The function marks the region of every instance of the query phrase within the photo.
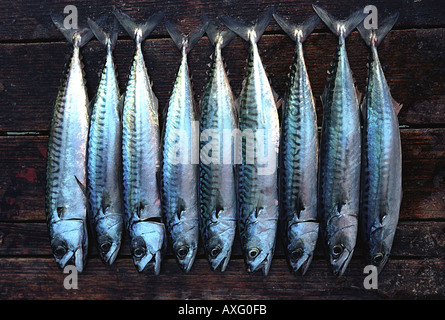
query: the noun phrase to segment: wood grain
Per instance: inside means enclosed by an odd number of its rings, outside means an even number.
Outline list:
[[[265,10],[273,4],[279,14],[291,16],[296,23],[300,23],[305,19],[314,14],[312,7],[312,2],[287,0],[275,1],[252,1],[230,0],[221,1],[203,0],[180,1],[174,0],[157,1],[153,0],[143,1],[129,0],[124,2],[99,0],[92,3],[76,0],[64,0],[53,3],[45,1],[23,2],[22,1],[0,3],[0,41],[14,41],[60,39],[64,38],[53,26],[50,16],[51,11],[63,14],[64,7],[71,4],[77,7],[79,19],[79,25],[86,24],[87,17],[97,17],[103,14],[110,14],[114,5],[137,21],[143,21],[156,11],[164,11],[168,19],[180,23],[184,30],[189,31],[200,24],[200,16],[202,12],[213,18],[222,15],[228,15],[248,21],[254,21]],[[379,9],[379,17],[383,18],[397,11],[401,14],[395,28],[419,28],[444,26],[441,2],[430,0],[417,1],[391,0],[393,1],[376,0],[371,3]],[[369,1],[359,0],[353,3],[343,0],[335,1],[322,0],[314,2],[339,18],[346,18],[349,14],[370,4]],[[270,32],[282,32],[278,25],[273,20],[266,31]],[[166,28],[157,28],[153,34],[157,36],[167,36]],[[318,29],[327,30],[326,26],[319,24]]]
[[[116,6],[140,23],[154,12],[161,10],[186,33],[201,25],[200,16],[203,12],[213,19],[224,14],[252,22],[267,8],[274,5],[277,12],[298,24],[313,14],[312,2],[288,0],[277,1],[203,0],[93,1],[64,0],[55,2],[43,1],[0,2],[0,300],[45,300],[52,299],[73,300],[98,299],[215,300],[245,300],[396,299],[445,299],[445,138],[445,21],[441,2],[432,0],[376,0],[372,4],[378,8],[379,21],[395,11],[400,11],[399,20],[377,50],[394,99],[404,105],[400,114],[403,160],[403,198],[400,218],[390,260],[378,277],[378,290],[364,290],[362,243],[359,239],[351,262],[343,278],[335,278],[330,271],[321,244],[317,245],[313,262],[305,276],[295,276],[289,271],[279,235],[269,276],[264,278],[261,273],[247,274],[238,238],[236,236],[231,260],[225,273],[211,272],[201,245],[196,260],[189,274],[182,273],[169,250],[165,254],[160,276],[137,272],[131,257],[126,235],[114,266],[106,266],[101,262],[91,237],[86,268],[79,276],[79,290],[66,290],[63,285],[65,275],[52,258],[45,218],[44,201],[48,131],[60,81],[71,50],[70,46],[53,24],[48,13],[52,11],[62,13],[65,5],[76,5],[80,24],[84,24],[87,17],[96,18]],[[180,54],[161,24],[143,44],[143,52],[154,90],[160,102],[161,122],[177,70]],[[284,94],[295,45],[272,19],[259,44],[260,54],[272,85],[280,97]],[[321,22],[304,44],[306,62],[316,102],[319,126],[323,115],[320,97],[326,84],[326,78],[337,43],[336,37]],[[249,45],[237,37],[225,48],[223,53],[234,93],[240,93]],[[212,48],[205,35],[188,57],[194,85],[195,99],[199,101],[206,81]],[[356,31],[346,41],[349,60],[358,89],[363,93],[366,85],[368,49]],[[94,98],[105,52],[97,40],[92,40],[82,51],[89,97]],[[124,93],[135,44],[121,28],[115,54],[120,89]],[[340,19],[371,3],[364,0],[354,2],[321,0],[314,2]],[[166,304],[165,310],[176,312]]]
[[[445,67],[445,60],[442,56],[445,43],[445,29],[391,31],[379,48],[380,59],[394,99],[404,105],[399,115],[400,125],[444,126],[445,122],[445,81],[442,71]],[[43,131],[49,130],[53,107],[64,69],[69,57],[70,45],[65,42],[49,42],[51,43],[0,44],[0,61],[3,71],[0,75],[0,132]],[[159,100],[159,106],[162,114],[167,104],[179,63],[180,54],[171,39],[163,38],[144,41],[143,50],[149,74],[153,82],[153,88]],[[320,97],[326,85],[326,77],[336,46],[337,41],[334,35],[326,33],[310,35],[304,46],[307,67],[317,105],[318,121],[321,126],[322,112]],[[273,87],[281,97],[284,95],[295,44],[286,35],[264,35],[259,44],[260,52]],[[247,44],[239,38],[235,38],[223,52],[234,94],[238,95],[241,88],[247,54]],[[193,81],[196,101],[199,101],[205,84],[212,48],[207,38],[203,38],[189,55],[189,62]],[[366,84],[368,47],[355,31],[347,40],[348,56],[358,88],[363,94]],[[93,100],[103,63],[105,51],[97,41],[92,41],[82,50],[89,96]],[[115,52],[115,58],[121,91],[124,92],[135,46],[131,40],[119,40]]]
[[[188,274],[182,273],[173,259],[165,260],[162,266],[163,272],[158,276],[143,273],[139,274],[130,259],[119,259],[110,267],[105,266],[102,262],[95,260],[88,263],[84,272],[78,276],[78,289],[66,290],[63,285],[66,275],[57,267],[52,258],[1,258],[0,263],[2,274],[0,281],[0,299],[84,299],[177,299],[184,300],[203,299],[248,300],[343,299],[415,299],[435,299],[443,297],[445,293],[445,285],[443,275],[444,261],[436,259],[424,260],[390,260],[378,278],[378,290],[366,290],[363,286],[364,275],[362,262],[353,259],[343,278],[337,279],[331,273],[325,261],[316,259],[304,277],[290,274],[286,263],[282,260],[274,260],[267,278],[263,277],[261,273],[247,274],[242,260],[232,261],[224,273],[210,271],[207,261],[197,260]]]

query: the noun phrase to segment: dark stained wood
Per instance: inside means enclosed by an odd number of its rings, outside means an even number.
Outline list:
[[[399,115],[400,125],[445,125],[445,83],[443,73],[445,61],[442,56],[445,43],[445,29],[428,29],[391,31],[379,48],[380,57],[393,97],[404,106]],[[48,131],[55,99],[71,49],[67,42],[52,42],[50,43],[15,44],[0,44],[0,61],[3,71],[0,75],[0,132],[17,131]],[[153,82],[153,88],[159,100],[160,110],[165,109],[177,71],[180,55],[171,39],[164,38],[145,41],[143,49],[149,74]],[[335,49],[337,40],[334,35],[326,33],[310,35],[304,46],[308,71],[317,105],[319,125],[321,125],[322,109],[320,98],[326,84],[326,77]],[[294,43],[286,35],[264,35],[259,44],[263,61],[274,88],[280,96],[284,95],[294,48]],[[241,88],[247,54],[247,44],[237,37],[223,52],[229,73],[234,94],[238,95]],[[194,86],[196,100],[199,101],[205,82],[212,49],[207,38],[202,38],[190,55],[189,60]],[[368,47],[355,31],[346,42],[350,62],[358,88],[363,94],[366,84]],[[94,97],[104,57],[104,50],[97,41],[92,41],[82,50],[88,89],[90,98]],[[119,40],[115,53],[115,57],[121,90],[124,92],[132,59],[134,48],[132,40]]]
[[[77,0],[67,0],[54,3],[49,3],[45,1],[35,2],[5,2],[0,4],[0,18],[2,22],[0,30],[0,42],[49,39],[62,39],[61,35],[53,25],[49,13],[53,11],[62,14],[66,5],[75,5],[78,10],[80,25],[85,24],[87,17],[95,17],[105,14],[109,14],[115,6],[139,21],[145,20],[150,15],[158,11],[164,11],[167,18],[173,21],[179,21],[185,30],[189,31],[200,24],[200,16],[202,12],[213,18],[222,15],[229,15],[253,22],[262,12],[273,4],[278,12],[292,17],[296,23],[300,23],[305,19],[314,14],[311,2],[287,0],[275,1],[252,1],[230,0],[222,1],[202,0],[180,1],[173,0],[161,1],[151,0],[142,2],[134,0],[124,1],[97,1],[93,3]],[[432,0],[414,1],[395,0],[391,1],[378,0],[372,2],[379,10],[379,17],[383,18],[396,11],[400,12],[400,17],[395,28],[418,28],[444,26],[443,12],[440,2]],[[365,0],[358,0],[353,3],[343,0],[334,2],[327,0],[313,2],[327,10],[338,18],[345,18],[352,12],[371,4]],[[267,30],[269,32],[282,32],[278,25],[273,20]],[[153,34],[157,36],[167,36],[166,28],[157,28]],[[320,24],[317,29],[322,30],[328,30],[325,26]]]
[[[224,273],[214,272],[210,270],[206,261],[198,259],[188,274],[182,273],[173,259],[164,260],[161,276],[154,276],[147,273],[139,274],[130,259],[118,259],[112,266],[108,267],[98,260],[90,261],[78,279],[78,289],[66,290],[63,285],[66,275],[57,267],[52,258],[33,258],[32,264],[22,258],[1,258],[0,263],[2,274],[0,281],[0,299],[61,299],[186,299],[269,300],[278,299],[282,300],[307,299],[376,299],[411,299],[415,298],[432,299],[442,298],[445,293],[445,285],[443,275],[444,261],[439,259],[421,260],[390,260],[378,278],[378,290],[366,290],[363,286],[364,276],[362,262],[353,259],[343,278],[337,279],[333,276],[328,268],[326,261],[316,259],[304,277],[290,274],[284,260],[274,260],[267,279],[259,273],[251,274],[246,273],[243,262],[239,260],[232,261]]]
[[[288,0],[277,1],[203,0],[93,1],[66,0],[53,3],[46,1],[0,2],[0,296],[1,300],[26,299],[228,299],[288,300],[301,299],[445,299],[445,155],[445,23],[442,3],[432,0],[374,0],[381,20],[396,11],[400,12],[399,20],[377,50],[393,97],[404,106],[399,115],[401,130],[403,158],[403,198],[400,218],[390,259],[378,279],[378,290],[366,290],[363,285],[365,275],[361,239],[357,244],[351,263],[342,278],[336,279],[330,271],[321,244],[317,245],[313,261],[305,277],[292,275],[286,263],[280,235],[269,275],[265,279],[260,272],[248,274],[243,260],[238,236],[235,241],[230,263],[225,273],[211,271],[201,246],[191,271],[187,275],[181,272],[169,249],[165,254],[160,276],[137,272],[131,257],[126,235],[114,266],[106,266],[101,262],[91,236],[86,268],[79,278],[79,290],[66,290],[63,285],[65,275],[52,258],[45,218],[44,201],[48,132],[54,103],[63,72],[71,50],[70,46],[53,24],[48,13],[52,11],[62,13],[65,5],[74,5],[78,8],[80,24],[85,23],[87,16],[95,18],[104,13],[110,13],[113,4],[140,22],[160,9],[186,33],[201,25],[200,16],[202,12],[213,18],[225,14],[252,22],[269,6],[274,5],[277,12],[298,24],[313,14],[312,2]],[[180,54],[161,24],[142,45],[149,74],[163,115],[177,70]],[[317,106],[318,121],[321,126],[323,114],[320,97],[326,84],[326,78],[337,43],[336,37],[321,22],[304,44],[306,62]],[[259,44],[259,50],[272,85],[280,96],[284,94],[295,45],[272,19]],[[239,94],[244,76],[248,45],[238,37],[233,40],[223,53],[234,93]],[[205,82],[212,48],[205,35],[188,56],[196,100],[200,99]],[[347,51],[358,89],[363,93],[366,85],[368,49],[356,31],[347,40]],[[92,40],[82,51],[89,96],[94,97],[105,52],[97,40]],[[134,49],[133,41],[121,28],[115,53],[120,89],[124,92]],[[343,18],[370,3],[364,0],[354,2],[321,0],[314,2],[335,16]]]

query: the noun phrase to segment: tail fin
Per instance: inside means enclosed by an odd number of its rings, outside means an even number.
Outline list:
[[[166,19],[165,23],[166,29],[180,51],[185,47],[186,53],[189,53],[199,40],[205,33],[209,23],[209,21],[205,21],[199,28],[193,31],[187,35],[182,33],[175,24],[167,20]]]
[[[127,32],[134,40],[138,42],[142,42],[156,27],[162,20],[166,14],[164,12],[160,12],[156,13],[149,17],[145,23],[141,24],[137,24],[127,15],[119,11],[114,8],[113,12],[119,22]]]
[[[314,10],[323,21],[329,28],[332,32],[338,36],[343,35],[344,39],[366,18],[368,14],[364,13],[363,9],[357,11],[351,14],[347,19],[343,20],[338,20],[323,9],[315,5],[313,5]]]
[[[80,41],[78,44],[79,48],[80,47],[84,46],[93,36],[93,35],[92,31],[88,28],[77,29],[71,28],[65,28],[64,24],[64,20],[63,16],[60,15],[55,13],[51,13],[51,17],[53,22],[62,33],[69,42],[73,44],[73,42],[75,35],[81,36],[80,37]]]
[[[251,41],[250,37],[254,37],[252,40],[256,43],[258,42],[264,32],[270,21],[274,12],[274,7],[272,6],[261,16],[257,19],[254,25],[247,25],[245,22],[239,21],[227,16],[221,16],[220,19],[227,27],[237,34],[246,41]]]
[[[275,20],[286,33],[295,41],[304,42],[309,35],[311,34],[314,29],[320,22],[320,19],[317,14],[309,18],[299,25],[294,24],[288,20],[275,13],[273,15]]]
[[[217,46],[216,45],[219,40],[220,44],[221,49],[222,48],[224,47],[234,39],[236,35],[237,34],[230,30],[220,30],[216,24],[208,19],[208,17],[202,14],[202,18],[201,18],[203,22],[209,22],[206,32],[209,38],[209,39],[213,46]]]
[[[113,19],[113,23],[110,28],[109,33],[104,30],[100,25],[106,21],[108,17],[104,16],[95,21],[88,18],[88,24],[95,37],[99,40],[100,43],[106,47],[110,43],[112,51],[116,45],[118,34],[118,22],[116,18]]]
[[[364,24],[361,24],[357,27],[363,39],[364,39],[368,46],[370,46],[374,43],[375,46],[378,46],[395,24],[400,14],[397,12],[384,20],[381,24],[377,29],[369,29],[364,27]]]

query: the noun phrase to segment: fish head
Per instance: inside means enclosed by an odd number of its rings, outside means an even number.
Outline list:
[[[114,213],[116,214],[110,213],[95,221],[95,227],[98,249],[99,254],[101,258],[106,264],[111,265],[114,261],[119,251],[121,244],[121,240],[123,229],[123,218],[122,214]]]
[[[264,238],[256,236],[247,241],[244,252],[245,256],[245,260],[247,264],[248,268],[248,272],[252,273],[262,268],[264,276],[267,276],[271,264],[274,248],[274,240],[270,241],[265,236]]]
[[[353,215],[340,215],[330,220],[329,227],[327,248],[331,267],[334,274],[338,277],[342,276],[348,265],[352,257],[356,242],[357,228],[357,217]]]
[[[389,257],[393,242],[398,219],[391,219],[385,215],[382,220],[377,222],[372,226],[368,245],[369,247],[367,251],[367,259],[369,263],[377,267],[379,273],[383,269]]]
[[[61,219],[51,225],[51,246],[54,258],[61,268],[64,268],[68,262],[72,262],[78,271],[78,272],[82,272],[84,267],[87,253],[87,244],[88,242],[85,221],[81,219]]]
[[[164,248],[165,228],[162,223],[150,221],[140,221],[134,224],[130,233],[131,241],[130,245],[134,263],[138,271],[142,272],[149,269],[153,271],[155,275],[159,275],[163,248]]]
[[[313,258],[313,253],[317,242],[319,226],[317,222],[300,222],[290,226],[288,232],[288,239],[287,248],[288,260],[293,272],[299,272],[303,275],[305,274]]]
[[[198,246],[196,241],[192,237],[186,238],[188,237],[180,237],[173,245],[173,251],[175,255],[177,261],[180,267],[184,272],[188,272],[193,264],[197,251]]]
[[[213,271],[220,267],[221,272],[225,271],[229,261],[232,249],[233,240],[235,236],[235,226],[236,222],[235,220],[225,221],[220,221],[208,227],[208,233],[203,236],[204,246],[208,260]]]

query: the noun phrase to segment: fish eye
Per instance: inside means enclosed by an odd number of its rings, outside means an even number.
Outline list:
[[[100,246],[100,248],[103,253],[107,253],[110,249],[112,245],[109,241],[107,241],[103,242]]]
[[[341,254],[342,254],[344,249],[343,245],[339,244],[340,245],[335,245],[332,249],[332,255],[334,258],[335,259],[339,258]]]
[[[260,251],[258,248],[251,248],[250,250],[249,248],[248,254],[248,258],[250,259],[254,259],[259,255]]]
[[[385,256],[381,253],[377,253],[374,257],[373,260],[374,264],[380,264],[382,261],[384,257]]]
[[[67,253],[67,249],[64,246],[60,245],[53,249],[55,250],[53,251],[55,256],[60,259],[61,258]]]
[[[144,256],[146,252],[146,249],[143,247],[139,247],[134,249],[133,254],[136,258],[140,258]]]
[[[186,257],[189,251],[189,248],[186,246],[181,246],[176,252],[177,257],[182,260],[183,259]]]
[[[210,250],[210,256],[214,258],[217,257],[222,250],[220,246],[216,246]]]
[[[303,255],[303,249],[301,248],[297,248],[299,249],[293,250],[290,254],[290,256],[292,260],[296,260],[300,259]]]

